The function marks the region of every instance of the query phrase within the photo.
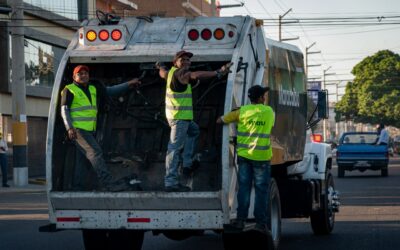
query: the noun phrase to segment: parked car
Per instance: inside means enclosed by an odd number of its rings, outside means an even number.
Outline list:
[[[388,168],[389,154],[387,145],[376,145],[379,135],[374,132],[347,132],[342,135],[340,139],[336,154],[336,159],[338,167],[338,177],[344,177],[346,171],[358,170],[362,172],[368,169],[373,170],[380,170],[382,176],[388,176]]]

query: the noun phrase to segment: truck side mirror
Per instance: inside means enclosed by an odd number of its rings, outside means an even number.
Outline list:
[[[328,102],[327,97],[328,95],[326,90],[322,90],[324,91],[318,91],[318,100],[317,104],[318,108],[318,118],[323,119],[327,119],[329,116],[328,106]]]

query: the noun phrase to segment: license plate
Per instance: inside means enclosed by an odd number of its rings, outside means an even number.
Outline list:
[[[354,165],[357,167],[370,167],[371,165],[366,161],[356,161],[358,162]]]

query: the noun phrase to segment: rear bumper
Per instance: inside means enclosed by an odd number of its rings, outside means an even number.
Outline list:
[[[388,166],[388,159],[378,159],[380,160],[372,159],[341,159],[337,158],[337,164],[338,166],[343,168],[346,170],[351,170],[356,169],[360,170],[365,169],[379,170]]]

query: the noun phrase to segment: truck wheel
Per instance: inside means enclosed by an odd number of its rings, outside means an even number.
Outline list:
[[[276,181],[273,179],[271,179],[269,194],[270,194],[269,205],[267,214],[269,215],[268,222],[268,228],[270,229],[274,247],[275,250],[278,249],[279,244],[281,236],[281,208],[279,190]]]
[[[329,173],[327,173],[326,181],[325,194],[321,196],[321,201],[323,201],[321,209],[312,213],[310,217],[312,229],[315,235],[323,235],[330,234],[334,227],[335,219],[335,214],[333,210],[332,203],[332,199],[328,199],[333,195],[334,189],[334,185],[333,176]]]
[[[98,230],[86,229],[82,231],[85,250],[93,250],[97,249],[106,250],[118,249],[135,250],[141,250],[143,242],[144,236],[144,231],[138,230]]]
[[[387,177],[388,175],[388,166],[387,166],[381,169],[381,176],[383,177]]]
[[[345,175],[345,171],[343,167],[339,166],[338,167],[338,178],[343,178]]]

